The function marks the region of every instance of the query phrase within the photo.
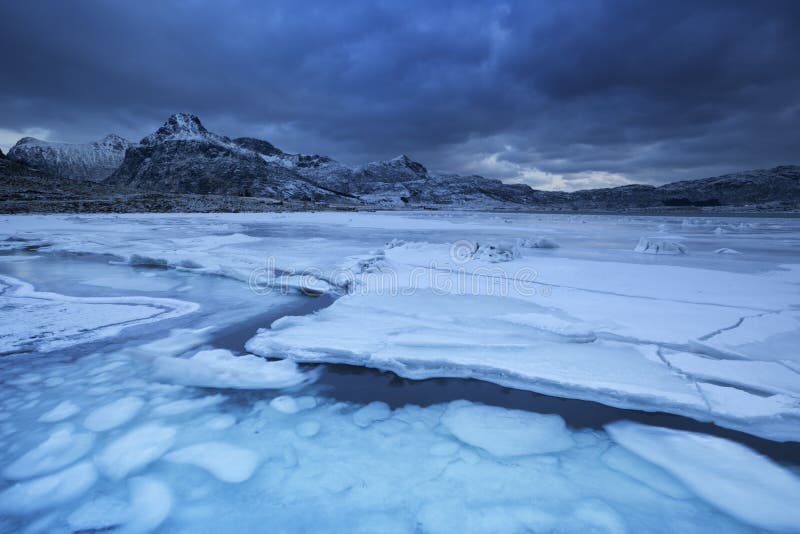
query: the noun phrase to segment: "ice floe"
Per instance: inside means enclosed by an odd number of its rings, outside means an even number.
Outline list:
[[[177,432],[175,428],[154,423],[147,423],[130,431],[113,441],[95,457],[95,462],[103,474],[113,479],[120,479],[140,469],[163,456],[173,445]]]
[[[54,430],[46,440],[4,468],[2,472],[3,477],[14,480],[29,478],[49,473],[67,466],[86,455],[91,450],[95,437],[90,433],[75,432],[73,425],[67,424]]]
[[[97,432],[107,431],[122,425],[133,419],[145,403],[139,397],[131,396],[127,396],[116,400],[106,405],[100,407],[90,412],[84,421],[84,426],[88,429]]]
[[[315,371],[302,372],[295,363],[287,360],[275,361],[267,361],[262,358],[248,354],[236,356],[229,350],[216,349],[200,351],[189,358],[159,357],[155,361],[155,373],[160,378],[178,384],[211,388],[250,389],[279,389],[293,387],[313,380],[318,375]]]
[[[545,415],[465,403],[456,405],[450,405],[443,415],[441,420],[444,427],[462,442],[482,449],[497,457],[508,457],[557,452],[571,448],[575,443],[566,428],[563,419],[557,415]]]
[[[227,443],[214,441],[195,444],[170,453],[164,458],[168,461],[194,465],[206,470],[220,481],[234,483],[242,482],[251,477],[258,464],[258,458],[256,454],[249,450]]]
[[[53,507],[75,499],[84,493],[95,484],[97,478],[97,470],[91,462],[82,462],[51,475],[15,483],[0,493],[0,513],[11,515],[21,515]]]
[[[612,438],[622,446],[647,460],[661,467],[679,479],[696,494],[727,513],[759,528],[780,531],[796,531],[800,522],[800,510],[796,505],[800,500],[800,477],[740,444],[709,435],[619,421],[606,427]]]
[[[61,421],[71,417],[80,412],[80,408],[72,402],[68,400],[65,400],[60,402],[50,410],[41,415],[38,419],[41,422],[52,423]]]

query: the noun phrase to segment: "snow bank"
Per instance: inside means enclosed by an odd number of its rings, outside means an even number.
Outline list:
[[[313,381],[319,374],[315,371],[301,372],[295,363],[287,360],[275,361],[267,361],[262,358],[248,354],[236,356],[230,351],[222,349],[200,351],[190,358],[159,357],[154,361],[156,377],[177,384],[201,387],[239,389],[279,389],[292,387]]]
[[[713,436],[622,421],[606,426],[606,430],[615,441],[627,449],[662,468],[680,480],[695,493],[714,506],[735,517],[758,528],[779,531],[795,531],[800,523],[800,508],[796,507],[800,499],[800,478],[767,458],[737,443]]]

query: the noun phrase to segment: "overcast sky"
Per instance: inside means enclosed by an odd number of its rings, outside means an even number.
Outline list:
[[[233,137],[247,135],[267,139],[286,151],[325,154],[350,164],[407,154],[435,171],[481,174],[546,189],[575,189],[638,182],[657,183],[800,161],[800,1],[742,0],[449,2],[445,1],[348,2],[86,1],[2,1],[0,39],[4,60],[0,68],[0,145],[5,151],[22,135],[67,142],[87,142],[114,132],[136,141],[158,127],[171,112],[196,113],[210,130]]]

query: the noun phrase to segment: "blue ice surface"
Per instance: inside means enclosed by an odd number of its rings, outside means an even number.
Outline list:
[[[601,532],[750,531],[754,529],[701,498],[675,476],[615,443],[601,425],[615,416],[588,402],[573,411],[598,409],[597,417],[565,414],[568,425],[551,402],[546,414],[537,412],[533,395],[487,384],[454,380],[413,383],[385,373],[333,367],[316,383],[288,390],[236,391],[178,386],[153,377],[152,359],[172,352],[179,357],[210,347],[241,350],[248,331],[286,313],[304,314],[319,306],[302,297],[254,295],[233,280],[164,270],[112,266],[104,262],[61,258],[33,258],[29,261],[2,263],[0,271],[32,283],[39,289],[80,296],[143,294],[202,302],[202,309],[192,316],[128,331],[118,339],[45,354],[13,354],[0,359],[0,467],[0,531],[75,532],[123,527],[131,531],[240,532],[286,531],[443,532],[597,531]],[[115,404],[133,412],[113,426],[92,424],[91,414]],[[465,399],[452,398],[452,391],[465,392]],[[765,451],[780,457],[787,449]]]

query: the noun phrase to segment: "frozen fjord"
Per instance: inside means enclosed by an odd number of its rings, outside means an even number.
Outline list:
[[[797,224],[787,220],[701,220],[472,214],[346,214],[135,217],[8,217],[3,220],[7,251],[28,249],[27,255],[7,255],[3,271],[15,287],[27,282],[64,306],[109,304],[85,299],[172,299],[180,314],[115,332],[102,329],[115,318],[98,308],[88,339],[64,334],[60,347],[26,344],[25,351],[2,359],[3,382],[11,386],[3,407],[3,441],[12,445],[0,460],[7,470],[0,500],[4,528],[36,527],[69,531],[124,525],[133,530],[216,529],[233,524],[252,529],[269,521],[280,529],[308,530],[325,523],[352,530],[579,530],[589,528],[608,531],[708,528],[789,530],[797,523],[787,504],[796,499],[796,475],[751,451],[736,460],[756,473],[764,461],[789,482],[757,490],[774,506],[767,516],[732,515],[729,500],[698,489],[672,466],[686,458],[650,458],[632,434],[654,440],[648,427],[628,429],[617,445],[605,432],[564,427],[558,418],[460,401],[421,407],[340,402],[296,366],[254,371],[250,358],[240,364],[216,342],[217,334],[273,307],[291,309],[298,297],[250,294],[245,283],[253,270],[272,269],[285,285],[332,289],[349,282],[351,292],[315,314],[282,319],[248,343],[252,352],[302,361],[335,361],[388,369],[409,377],[471,376],[526,389],[624,407],[675,412],[777,440],[797,439],[797,362],[789,347],[796,346]],[[66,265],[74,254],[113,255],[112,262],[175,268],[163,271],[83,261],[38,280],[35,273],[55,261]],[[685,245],[689,254],[664,256],[633,252],[642,235]],[[245,388],[294,388],[250,393],[223,388],[235,387],[239,375]],[[80,314],[66,313],[60,319],[80,330]],[[27,334],[18,322],[3,342]],[[503,284],[522,271],[521,289]],[[740,251],[741,255],[715,253],[721,246]],[[537,247],[543,236],[561,247]],[[102,338],[117,344],[103,350],[96,341]]]

